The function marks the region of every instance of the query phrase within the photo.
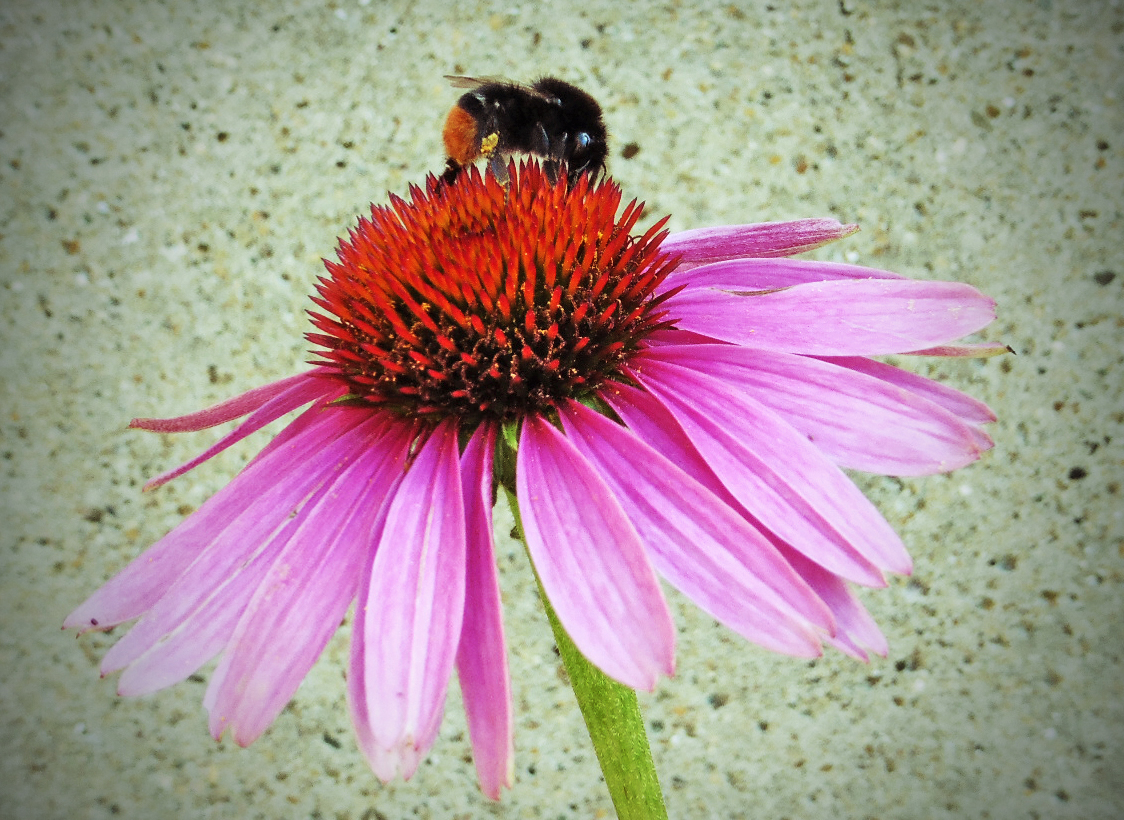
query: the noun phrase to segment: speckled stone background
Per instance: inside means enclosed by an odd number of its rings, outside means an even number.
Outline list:
[[[1119,2],[980,0],[927,4],[880,2],[607,2],[553,3],[325,2],[41,0],[0,4],[0,299],[2,303],[0,466],[0,816],[7,818],[597,818],[613,814],[517,544],[499,545],[518,716],[516,786],[496,805],[478,794],[456,685],[438,742],[412,782],[378,783],[357,752],[344,705],[346,626],[272,729],[249,749],[209,739],[200,701],[209,671],[149,698],[121,700],[95,667],[113,637],[60,632],[67,611],[223,484],[266,439],[262,435],[156,493],[141,495],[142,481],[205,447],[214,434],[164,437],[124,430],[130,416],[184,413],[297,370],[305,356],[306,296],[322,263],[359,212],[441,167],[440,123],[456,95],[442,74],[562,75],[602,100],[613,135],[611,169],[629,194],[647,200],[651,217],[672,212],[672,228],[826,215],[863,224],[863,232],[820,254],[929,278],[963,279],[999,299],[1000,318],[983,336],[1011,344],[1017,357],[913,365],[987,400],[999,414],[995,451],[953,475],[911,480],[859,479],[912,549],[916,572],[864,597],[890,639],[891,655],[865,666],[833,652],[812,663],[772,655],[731,635],[672,594],[680,629],[678,675],[642,701],[672,818],[1116,818],[1124,815],[1121,589],[1124,584],[1121,369],[1124,307],[1124,10]]]

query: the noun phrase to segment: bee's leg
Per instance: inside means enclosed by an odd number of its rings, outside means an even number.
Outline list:
[[[570,188],[572,189],[579,178],[584,174],[588,174],[590,187],[594,184],[599,176],[600,170],[596,168],[592,170],[584,167],[575,167],[570,169],[567,174],[567,180]]]
[[[508,168],[508,157],[500,152],[494,152],[489,158],[488,167],[499,183],[505,186],[509,183],[510,179]]]
[[[543,163],[543,169],[550,183],[552,184],[556,183],[559,177],[561,168],[561,163],[558,159],[552,158],[547,158]]]
[[[552,184],[557,181],[561,162],[561,153],[565,144],[566,134],[562,135],[561,139],[552,142],[544,127],[540,122],[536,124],[529,147],[529,153],[542,157],[542,165],[548,179]]]
[[[440,178],[441,182],[448,184],[452,184],[456,179],[463,168],[460,164],[450,157],[447,160],[445,169]]]
[[[550,139],[542,123],[536,123],[529,146],[529,153],[535,154],[544,157],[550,157],[552,153]]]

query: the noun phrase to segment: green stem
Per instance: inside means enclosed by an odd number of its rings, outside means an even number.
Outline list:
[[[539,593],[590,736],[619,820],[667,820],[667,814],[635,691],[609,678],[588,660],[575,645],[556,616],[536,573]],[[504,486],[516,524],[516,534],[526,545],[515,492]]]

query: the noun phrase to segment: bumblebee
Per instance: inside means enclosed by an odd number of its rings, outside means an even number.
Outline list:
[[[449,76],[454,87],[470,89],[459,98],[447,116],[443,130],[443,139],[447,157],[446,168],[441,179],[451,184],[464,167],[481,158],[486,158],[494,174],[502,180],[506,179],[508,158],[515,153],[540,156],[549,175],[555,179],[563,167],[571,186],[583,172],[594,178],[604,170],[608,153],[607,134],[600,105],[586,92],[557,78],[544,77],[530,86],[498,79]]]

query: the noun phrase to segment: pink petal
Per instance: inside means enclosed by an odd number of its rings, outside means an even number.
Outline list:
[[[640,382],[655,394],[682,426],[696,448],[735,497],[763,526],[827,569],[853,581],[874,586],[885,585],[879,569],[908,573],[911,564],[901,541],[869,501],[836,466],[775,413],[743,393],[732,390],[718,380],[672,364],[657,361],[655,352],[638,357],[634,373]]]
[[[199,431],[243,416],[258,410],[269,403],[288,396],[310,393],[308,398],[294,405],[288,409],[294,409],[318,396],[333,392],[336,388],[333,383],[317,376],[317,370],[285,378],[250,390],[240,395],[209,408],[182,416],[165,419],[141,418],[133,419],[128,427],[164,433]]]
[[[686,437],[678,423],[652,395],[634,387],[615,383],[602,394],[621,418],[644,440],[733,507],[744,510],[719,481]],[[823,639],[848,654],[866,660],[866,649],[884,655],[888,652],[885,639],[873,620],[841,579],[808,559],[773,535],[765,533],[770,542],[813,589],[833,614],[836,628],[835,636],[825,635]]]
[[[877,378],[812,358],[730,345],[690,345],[659,348],[659,360],[681,365],[722,380],[727,385],[748,394],[776,412],[810,440],[834,462],[846,468],[882,474],[911,476],[951,471],[978,459],[981,452],[976,429],[936,403]]]
[[[812,623],[829,632],[834,630],[830,612],[769,542],[737,513],[674,464],[623,427],[573,401],[559,409],[568,438],[603,477],[637,529],[657,570],[705,611],[746,638],[776,651],[807,657],[819,656],[822,648]]]
[[[977,425],[994,422],[997,417],[986,404],[965,393],[933,380],[885,363],[862,357],[822,357],[824,361],[871,376],[920,396],[944,408],[966,422]]]
[[[273,438],[269,440],[255,456],[249,461],[248,466],[266,457],[275,450],[288,446],[290,440],[303,434],[304,429],[315,425],[319,416],[323,414],[330,414],[346,411],[361,420],[370,414],[365,412],[365,408],[332,404],[340,396],[332,395],[318,401],[280,430]]]
[[[660,287],[661,292],[678,287],[687,289],[708,288],[733,292],[769,290],[813,282],[833,280],[880,279],[905,279],[899,274],[855,265],[798,259],[772,259],[748,258],[721,261],[694,268],[676,268]]]
[[[187,462],[148,481],[143,488],[147,491],[156,488],[185,473],[285,414],[315,399],[321,399],[342,389],[337,384],[304,373],[304,380],[290,387],[282,393],[272,398],[257,409],[241,424],[206,450]],[[142,427],[135,420],[131,427]]]
[[[397,423],[379,440],[355,436],[356,458],[338,477],[292,534],[242,616],[210,684],[207,700],[212,733],[217,737],[229,726],[237,743],[244,746],[255,740],[284,708],[337,629],[357,591],[362,566],[374,550],[374,531],[385,500],[401,479],[414,431],[412,424]]]
[[[884,657],[888,654],[888,643],[872,617],[843,580],[804,556],[786,544],[777,542],[777,546],[793,567],[815,591],[831,610],[837,626],[836,635],[824,638],[839,650],[860,660],[868,661],[868,650]]]
[[[717,339],[698,333],[670,328],[660,328],[645,336],[643,343],[643,347],[656,347],[665,345],[704,344],[720,343]]]
[[[293,489],[289,482],[276,482],[277,476],[301,475],[308,459],[370,414],[342,407],[325,412],[313,407],[292,424],[301,427],[301,432],[266,457],[257,459],[165,537],[150,547],[70,614],[64,622],[64,628],[106,629],[137,617],[149,610],[205,549],[231,527],[246,527],[244,516],[251,508],[259,516],[277,503],[275,499]]]
[[[794,221],[700,228],[670,234],[661,244],[661,249],[673,255],[681,255],[679,269],[688,269],[712,262],[741,257],[772,257],[789,256],[816,248],[850,235],[860,230],[857,225],[842,225],[833,219],[805,219]]]
[[[562,434],[536,415],[524,421],[517,462],[517,493],[527,545],[540,581],[563,626],[582,653],[606,674],[633,688],[652,691],[660,674],[673,673],[675,630],[657,579],[637,533],[603,479]]]
[[[219,589],[168,632],[146,650],[133,644],[133,653],[144,652],[125,668],[118,685],[118,693],[125,696],[141,695],[178,682],[192,673],[228,645],[252,595],[269,574],[276,571],[278,558],[282,559],[282,567],[289,566],[283,557],[292,551],[292,538],[309,527],[308,519],[315,514],[324,518],[323,500],[335,492],[335,485],[328,483],[321,485],[292,521],[277,533],[262,550],[237,572],[237,582]],[[377,431],[380,422],[373,420],[365,426],[350,431],[340,438],[348,441],[358,455],[384,452],[378,445],[387,446],[385,437],[380,443],[370,436]],[[209,710],[217,678],[225,672],[221,664],[203,700]],[[121,661],[109,656],[108,665],[117,668]],[[330,621],[332,632],[340,619]],[[328,504],[333,515],[338,512],[333,504]],[[344,608],[354,595],[354,590],[344,603]],[[214,730],[221,735],[221,725]],[[269,635],[273,635],[271,621]],[[125,640],[123,649],[130,645]]]
[[[164,636],[124,669],[118,681],[117,692],[120,696],[133,697],[151,693],[184,680],[221,652],[232,635],[245,604],[245,600],[233,601],[222,595],[215,595],[207,600],[182,624],[169,635]],[[258,555],[243,572],[243,576],[249,583],[260,582],[280,548],[279,542],[275,549]]]
[[[987,358],[1014,352],[1009,346],[996,342],[988,342],[984,343],[967,343],[942,345],[918,350],[904,351],[902,355],[912,355],[957,358]]]
[[[353,638],[348,693],[360,746],[377,775],[385,781],[399,774],[409,779],[436,738],[461,631],[465,594],[465,522],[455,423],[446,420],[436,428],[411,465],[390,502],[369,575],[361,581]]]
[[[369,761],[376,754],[381,761],[387,756],[375,745],[372,726],[372,715],[366,696],[366,660],[368,656],[367,643],[361,621],[370,588],[371,572],[374,560],[372,556],[361,565],[358,587],[357,608],[351,634],[349,667],[345,678],[348,709],[360,748]],[[374,540],[376,544],[381,540],[386,521],[384,516],[377,522]],[[389,766],[390,773],[386,779],[393,777],[394,766]],[[401,491],[400,485],[395,494]]]
[[[148,610],[137,624],[105,654],[101,667],[103,675],[118,670],[133,662],[182,625],[212,597],[221,596],[229,608],[242,611],[262,579],[261,572],[246,570],[256,566],[255,559],[259,556],[268,563],[299,522],[314,506],[317,491],[335,479],[341,469],[355,457],[355,440],[365,440],[383,426],[383,419],[368,417],[367,421],[311,454],[289,475],[280,472],[266,478],[255,497],[234,522],[215,537],[195,560]]]
[[[966,284],[892,279],[819,281],[750,296],[738,296],[715,290],[687,290],[670,297],[664,304],[679,328],[737,344],[764,349],[815,355],[872,355],[900,353],[952,341],[986,326],[994,317],[994,302]]]
[[[492,465],[495,429],[485,423],[476,429],[461,458],[467,544],[466,555],[466,592],[463,623],[456,660],[477,774],[483,792],[493,800],[499,800],[502,786],[512,787],[514,758],[513,738],[514,726],[509,670],[506,654],[501,602],[493,540],[492,511]]]
[[[678,466],[682,470],[730,505],[738,503],[725,487],[692,443],[679,423],[661,402],[651,393],[622,383],[612,382],[599,393],[636,436]]]

